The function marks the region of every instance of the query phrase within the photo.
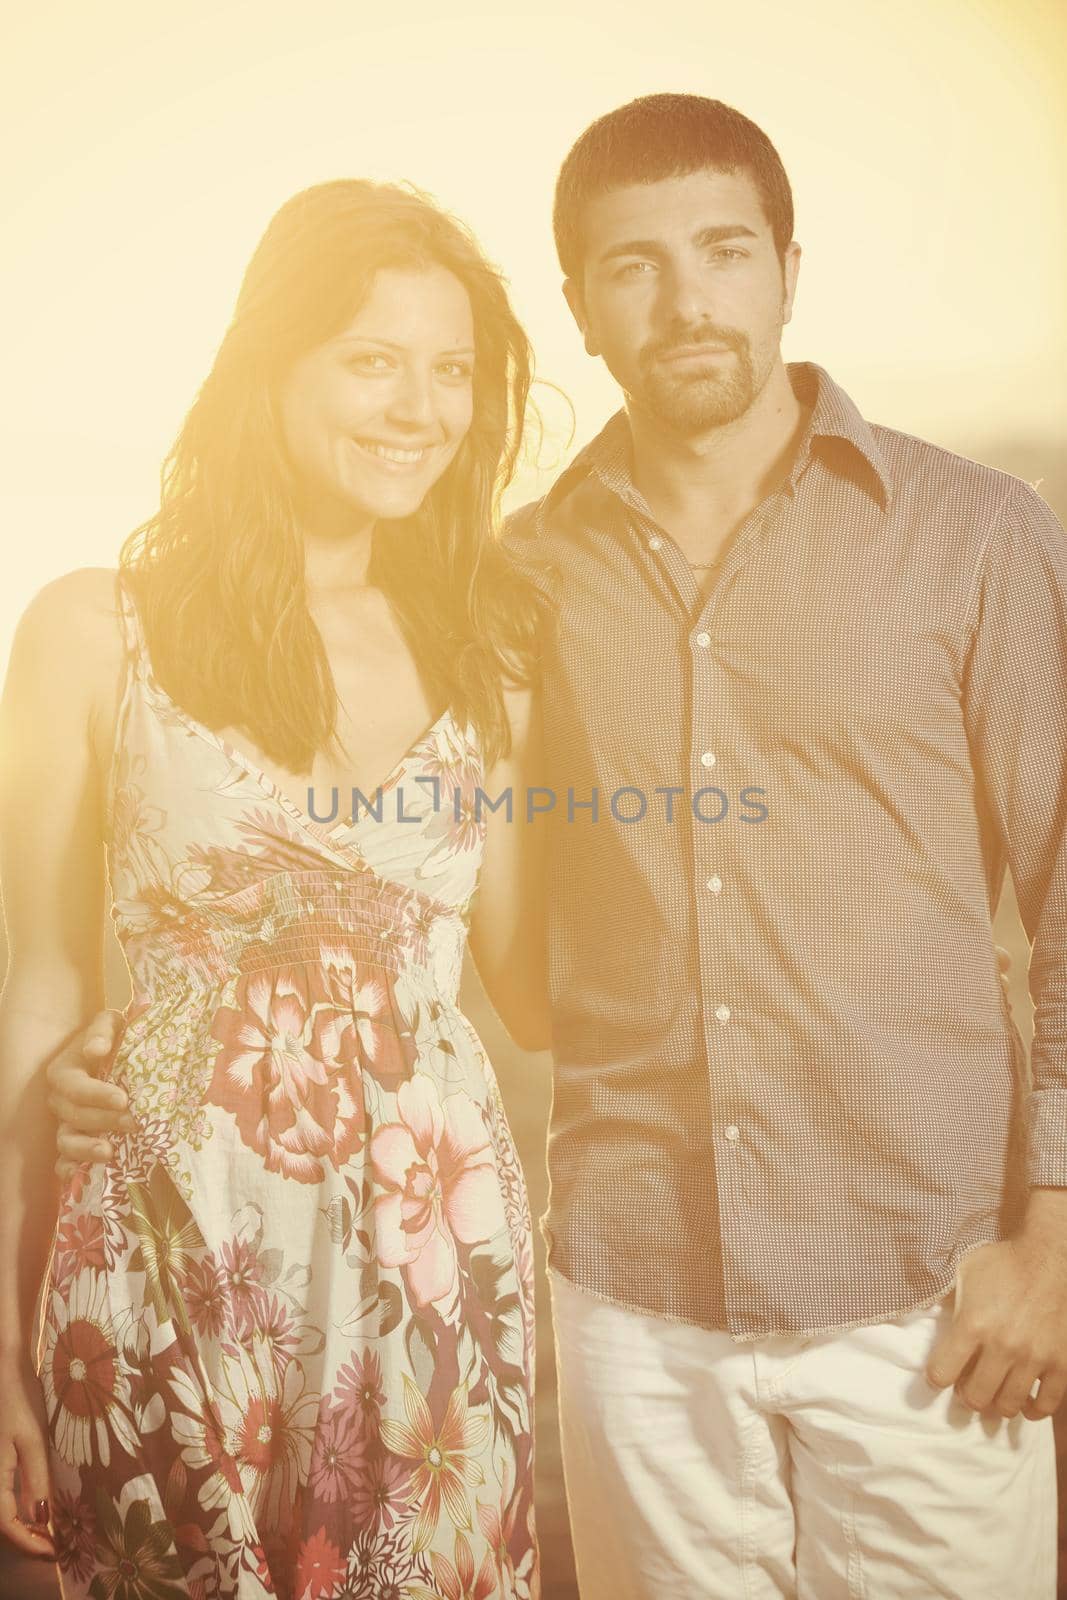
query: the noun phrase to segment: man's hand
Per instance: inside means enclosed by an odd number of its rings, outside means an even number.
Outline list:
[[[962,1260],[957,1276],[954,1311],[927,1362],[926,1377],[937,1388],[954,1386],[961,1402],[976,1412],[991,1412],[1008,1419],[1021,1413],[1032,1421],[1055,1413],[1067,1391],[1067,1190],[1034,1190],[1026,1224],[1017,1238],[976,1248]],[[1037,1396],[1030,1393],[1039,1381]]]
[[[111,1132],[132,1130],[134,1123],[129,1114],[127,1096],[119,1085],[99,1082],[96,1075],[112,1059],[124,1026],[122,1012],[107,1009],[98,1013],[81,1033],[73,1038],[68,1045],[53,1058],[48,1067],[49,1106],[60,1122],[57,1141],[60,1158],[55,1167],[60,1176],[67,1177],[78,1164],[110,1159],[113,1150],[104,1135]]]

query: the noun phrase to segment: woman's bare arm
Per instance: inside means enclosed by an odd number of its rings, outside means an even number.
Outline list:
[[[485,793],[494,804],[509,787],[512,793],[511,821],[504,806],[495,811],[486,808],[487,831],[482,870],[470,928],[470,950],[488,997],[513,1041],[525,1050],[549,1049],[551,1040],[548,998],[544,900],[547,821],[543,814],[527,820],[527,791],[544,785],[539,699],[535,690],[514,690],[505,695],[512,736],[512,750],[486,778]]]
[[[45,1064],[103,1002],[103,915],[105,886],[101,778],[93,748],[99,708],[111,705],[104,690],[121,672],[121,646],[111,600],[112,575],[95,569],[70,574],[40,590],[18,624],[0,706],[0,871],[8,945],[8,970],[0,1002],[0,1413],[0,1531],[27,1552],[49,1554],[48,1536],[27,1529],[34,1503],[48,1499],[47,1459],[39,1390],[34,1378],[29,1347],[31,1320],[56,1214],[52,1126],[45,1107]],[[21,1479],[21,1509],[13,1495],[16,1465]]]

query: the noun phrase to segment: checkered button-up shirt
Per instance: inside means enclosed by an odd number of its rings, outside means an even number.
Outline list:
[[[550,974],[556,1075],[550,1143],[551,1205],[544,1223],[552,1265],[582,1288],[628,1307],[730,1332],[737,1339],[821,1331],[896,1317],[949,1291],[962,1253],[1014,1227],[1029,1184],[1067,1186],[1067,540],[1048,506],[1023,482],[865,420],[819,367],[791,366],[790,378],[812,417],[788,480],[743,524],[705,601],[681,552],[632,485],[628,424],[620,412],[539,502],[510,519],[508,546],[553,597],[555,617],[544,659],[544,704],[551,810]],[[1032,1086],[998,976],[990,919],[1008,866],[1031,941],[1036,1026]]]

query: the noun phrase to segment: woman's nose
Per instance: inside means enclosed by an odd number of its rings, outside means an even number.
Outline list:
[[[426,425],[435,419],[435,411],[432,374],[408,370],[402,376],[401,381],[393,393],[389,414],[410,426]]]

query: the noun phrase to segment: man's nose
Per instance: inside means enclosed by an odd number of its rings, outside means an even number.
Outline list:
[[[682,262],[672,264],[662,276],[662,310],[667,320],[679,326],[691,327],[714,319],[713,293],[705,271],[701,271],[698,265]]]

